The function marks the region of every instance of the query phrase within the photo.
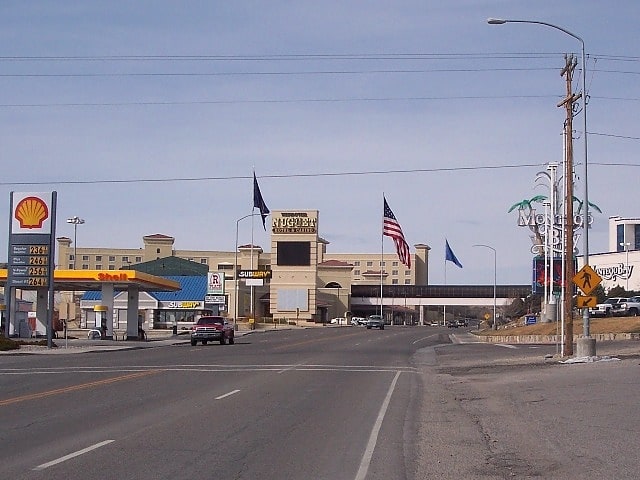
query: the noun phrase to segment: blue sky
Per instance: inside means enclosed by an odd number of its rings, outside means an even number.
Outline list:
[[[236,220],[252,211],[252,172],[254,168],[269,209],[319,209],[321,236],[329,241],[328,253],[380,251],[383,192],[403,229],[409,244],[425,243],[431,247],[430,284],[444,283],[445,237],[465,268],[446,265],[447,284],[490,284],[493,280],[493,253],[472,245],[485,243],[497,249],[497,283],[530,283],[532,255],[528,229],[517,226],[517,214],[508,210],[515,202],[547,192],[534,181],[547,162],[562,160],[563,109],[556,106],[564,94],[564,53],[580,53],[578,41],[554,29],[527,24],[487,25],[487,17],[546,21],[563,27],[584,38],[587,54],[589,157],[589,199],[600,207],[590,234],[590,253],[608,251],[608,216],[638,217],[638,172],[640,76],[639,32],[640,4],[634,1],[491,1],[244,1],[28,2],[8,0],[0,3],[0,155],[2,159],[0,229],[0,261],[6,261],[10,191],[58,191],[58,236],[74,237],[66,218],[77,215],[87,220],[78,230],[79,247],[140,247],[144,235],[160,233],[176,237],[176,249],[234,250]],[[579,114],[574,121],[576,172],[582,177],[582,120]],[[268,249],[268,239],[258,220],[254,224],[254,242]],[[240,222],[240,244],[251,241],[251,221]],[[393,241],[385,239],[384,251],[393,251]],[[573,89],[581,91],[577,69]]]

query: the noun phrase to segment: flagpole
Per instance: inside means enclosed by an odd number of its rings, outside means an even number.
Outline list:
[[[380,272],[380,315],[384,322],[383,309],[383,270],[382,263],[383,265],[384,245],[384,214],[383,219],[381,233],[381,249]],[[383,193],[383,204],[385,200],[384,193]]]
[[[445,257],[444,264],[444,280],[445,288],[447,285],[447,261]],[[443,326],[446,326],[446,304],[447,303],[443,304]],[[445,290],[446,292],[446,287]]]

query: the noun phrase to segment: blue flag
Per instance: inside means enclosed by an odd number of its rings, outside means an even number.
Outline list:
[[[253,204],[254,208],[258,208],[260,210],[263,226],[266,232],[266,222],[265,224],[266,217],[270,212],[263,198],[254,172],[253,177],[254,182],[253,199]]]
[[[445,240],[446,244],[445,251],[445,261],[450,261],[456,265],[461,268],[463,268],[462,264],[459,261],[452,250],[446,239]]]

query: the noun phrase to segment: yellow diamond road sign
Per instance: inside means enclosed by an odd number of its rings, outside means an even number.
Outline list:
[[[588,295],[601,283],[602,279],[595,270],[588,265],[584,265],[580,270],[573,278],[574,284],[578,286],[582,292],[586,295]]]

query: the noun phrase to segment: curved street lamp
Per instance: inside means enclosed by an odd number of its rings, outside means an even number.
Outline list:
[[[238,310],[239,306],[238,297],[238,286],[239,282],[238,275],[238,259],[238,237],[239,225],[240,221],[250,217],[262,215],[259,213],[251,213],[237,219],[236,224],[235,249],[234,272],[235,293],[234,320],[234,328],[237,332],[238,328],[238,322],[237,324],[238,315]]]
[[[583,39],[579,36],[560,26],[543,21],[488,18],[487,23],[493,25],[499,25],[507,23],[515,23],[536,24],[546,26],[560,31],[572,37],[580,42],[581,46],[581,56],[582,76],[581,76],[583,104],[583,130],[584,138],[583,195],[584,214],[583,223],[583,244],[584,266],[589,265],[589,212],[588,189],[588,164],[587,131],[587,103],[586,80],[586,67],[585,44]],[[583,335],[588,338],[590,337],[589,324],[589,308],[583,308]],[[566,279],[567,282],[572,279]]]
[[[497,322],[496,307],[497,273],[497,252],[495,248],[488,245],[482,244],[474,244],[473,247],[482,247],[487,248],[493,251],[494,259],[494,274],[493,297],[493,324],[492,329],[495,330],[497,329]]]
[[[76,268],[77,254],[77,229],[78,225],[81,225],[85,223],[85,220],[76,216],[67,219],[67,223],[73,224],[74,228],[74,251],[73,270],[77,269]]]
[[[626,253],[626,264],[625,268],[626,280],[626,284],[625,293],[628,293],[629,289],[629,248],[632,244],[629,242],[620,242],[619,245],[625,249]]]

